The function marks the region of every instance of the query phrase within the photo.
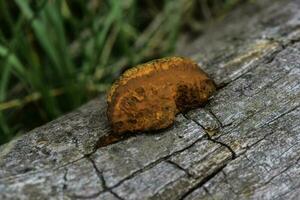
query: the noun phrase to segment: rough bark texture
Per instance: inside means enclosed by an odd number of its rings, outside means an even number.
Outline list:
[[[244,5],[219,22],[208,28],[206,33],[194,42],[179,49],[178,53],[194,58],[200,63],[219,86],[217,91],[206,106],[177,116],[174,126],[164,131],[136,135],[104,147],[96,148],[99,138],[110,133],[105,113],[106,105],[103,97],[92,101],[75,111],[30,132],[0,147],[0,199],[155,199],[299,199],[300,193],[300,0],[260,0],[250,4]]]

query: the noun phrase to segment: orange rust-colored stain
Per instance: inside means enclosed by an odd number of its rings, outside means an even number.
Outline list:
[[[196,63],[189,59],[180,57],[169,57],[152,61],[127,70],[113,85],[108,93],[107,98],[108,107],[107,116],[112,128],[113,132],[118,133],[148,131],[157,130],[169,127],[174,121],[176,114],[202,105],[206,102],[216,89],[214,83],[207,75],[204,71],[202,71]]]

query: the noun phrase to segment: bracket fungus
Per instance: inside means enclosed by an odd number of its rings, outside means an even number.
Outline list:
[[[196,63],[189,59],[180,57],[169,57],[152,61],[127,70],[112,86],[107,95],[107,101],[108,105],[107,112],[107,116],[114,133],[120,134],[127,132],[151,131],[166,128],[173,124],[176,114],[202,105],[206,102],[216,89],[213,81],[208,76]]]

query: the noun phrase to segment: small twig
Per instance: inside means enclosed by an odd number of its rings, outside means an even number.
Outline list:
[[[40,100],[42,96],[41,95],[39,92],[35,92],[31,94],[26,96],[22,99],[14,99],[6,102],[0,103],[0,111],[6,110],[14,108],[22,107],[29,103],[34,102]],[[53,96],[58,96],[63,94],[63,90],[61,89],[54,89],[50,91],[50,95]]]
[[[40,100],[42,97],[41,93],[37,92],[35,92],[33,93],[28,95],[21,99],[15,99],[4,102],[0,102],[0,112],[6,110],[23,107],[28,104]],[[98,85],[93,84],[86,86],[87,91],[92,92],[104,92],[109,86],[109,84],[102,84]],[[61,88],[58,88],[50,90],[50,95],[54,97],[59,96],[64,94],[66,92]]]

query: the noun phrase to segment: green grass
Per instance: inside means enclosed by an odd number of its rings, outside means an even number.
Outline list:
[[[172,54],[181,33],[192,31],[202,31],[202,25],[205,21],[210,20],[229,10],[242,0],[169,0],[159,1],[147,0],[143,1],[133,0],[68,0],[18,0],[10,1],[0,0],[0,144],[8,141],[16,135],[21,134],[58,116],[77,107],[91,98],[96,96],[105,91],[124,69],[147,60]]]

